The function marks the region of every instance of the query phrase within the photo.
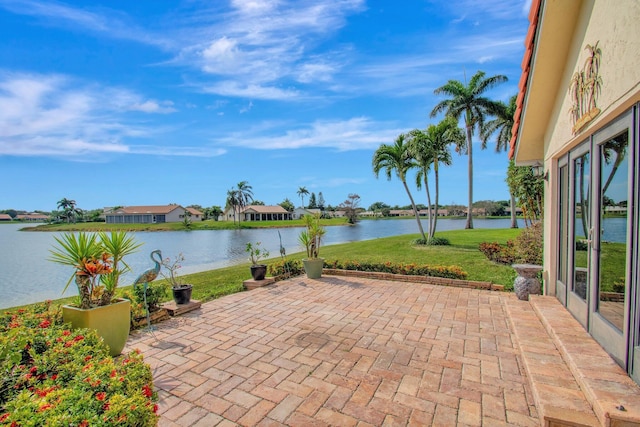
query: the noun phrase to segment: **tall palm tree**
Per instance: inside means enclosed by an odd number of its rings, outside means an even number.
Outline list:
[[[476,126],[482,129],[486,116],[495,114],[499,107],[496,102],[483,96],[484,92],[498,84],[507,80],[505,75],[497,75],[486,78],[484,71],[478,71],[469,81],[468,85],[456,80],[450,80],[444,85],[434,90],[435,95],[447,95],[450,99],[443,100],[434,107],[430,115],[434,117],[439,113],[443,112],[447,115],[455,118],[459,121],[463,116],[466,132],[466,144],[464,152],[468,155],[468,205],[466,229],[473,228],[472,212],[473,194],[473,174],[472,141],[473,131]]]
[[[416,176],[416,186],[418,190],[422,190],[422,183],[424,183],[427,201],[428,219],[429,228],[428,229],[428,238],[425,243],[429,244],[432,237],[431,229],[433,225],[432,220],[433,216],[430,189],[428,183],[428,178],[431,167],[434,162],[434,158],[435,154],[427,139],[426,133],[418,129],[414,129],[408,133],[408,148],[410,155],[414,160],[418,169]]]
[[[241,211],[253,201],[253,197],[252,186],[249,185],[247,181],[242,181],[237,184],[236,195],[236,200],[239,214]],[[241,221],[241,216],[239,215],[238,220],[239,226]]]
[[[412,138],[410,142],[410,150],[419,165],[420,169],[416,177],[416,183],[419,189],[421,186],[421,179],[424,180],[429,207],[429,234],[427,243],[431,241],[434,237],[437,225],[438,210],[439,202],[439,171],[440,165],[451,165],[451,154],[449,150],[449,145],[453,145],[457,147],[463,145],[465,140],[463,132],[458,126],[457,122],[454,118],[448,117],[436,125],[431,125],[424,131],[412,131]],[[435,182],[434,194],[435,196],[435,214],[432,215],[430,195],[427,178],[428,173],[431,166],[433,166]]]
[[[235,226],[236,217],[237,205],[236,190],[233,188],[227,191],[226,207],[231,207],[233,211],[233,218],[234,224]]]
[[[380,171],[384,169],[388,180],[391,180],[392,174],[395,171],[396,176],[400,179],[409,197],[414,213],[423,241],[427,241],[425,235],[420,219],[417,208],[406,181],[406,175],[409,170],[417,166],[411,155],[408,144],[406,142],[407,138],[405,134],[400,134],[395,140],[393,145],[382,144],[376,151],[373,157],[372,164],[374,172],[377,178]]]
[[[302,204],[301,206],[304,210],[304,196],[309,194],[309,192],[306,188],[306,187],[303,186],[298,188],[297,194],[300,198],[301,196],[301,202]]]
[[[496,141],[495,152],[508,151],[512,135],[512,130],[515,120],[516,102],[517,96],[515,95],[510,98],[508,105],[498,101],[499,108],[494,119],[485,123],[480,132],[482,143],[481,149],[486,149],[488,141],[492,135],[496,134]],[[509,186],[511,217],[511,228],[518,228],[516,216],[516,202],[513,189]]]
[[[76,207],[76,201],[70,199],[64,198],[57,202],[57,207],[62,209],[66,218],[68,223],[70,222],[71,218],[75,216],[79,211]]]

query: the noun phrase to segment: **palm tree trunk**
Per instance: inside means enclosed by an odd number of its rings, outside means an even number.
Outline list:
[[[436,159],[434,163],[435,187],[435,215],[433,221],[432,227],[430,229],[430,235],[429,239],[430,241],[434,238],[436,229],[438,215],[439,201],[439,177],[438,162]]]
[[[430,192],[428,184],[428,180],[425,172],[424,178],[424,182],[428,205],[428,221],[429,227],[428,238],[426,242],[427,243],[429,243],[432,237],[432,212],[431,201]]]
[[[472,150],[472,125],[467,123],[466,129],[467,143],[468,165],[468,206],[467,219],[465,229],[473,229],[472,207],[473,201],[473,173]]]
[[[402,181],[411,202],[416,220],[417,221],[419,230],[423,240],[426,241],[426,238],[416,206],[414,200],[406,183],[406,179]]]
[[[513,193],[510,188],[509,192],[510,194],[510,199],[511,219],[511,228],[518,228],[516,213],[516,204],[515,197]]]

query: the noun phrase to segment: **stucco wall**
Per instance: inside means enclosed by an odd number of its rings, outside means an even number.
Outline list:
[[[584,2],[574,36],[551,118],[545,137],[545,160],[564,153],[574,146],[580,143],[597,129],[605,125],[628,108],[630,104],[640,99],[640,2],[636,0],[600,0]],[[587,44],[594,45],[597,41],[602,52],[599,73],[602,83],[597,105],[601,112],[597,117],[577,134],[573,136],[570,111],[572,106],[572,101],[569,90],[574,72],[582,70],[589,53],[585,48]]]
[[[544,136],[544,148],[545,170],[550,171],[549,179],[545,187],[545,226],[544,235],[545,294],[555,294],[557,226],[559,212],[557,207],[558,193],[558,178],[555,174],[558,159],[570,150],[588,139],[591,135],[611,122],[634,103],[640,100],[640,21],[640,0],[598,0],[596,1],[584,1],[573,36],[560,84]],[[573,100],[570,93],[571,80],[576,71],[582,70],[590,52],[585,50],[586,44],[593,45],[597,42],[601,52],[599,74],[602,81],[601,88],[597,101],[597,107],[602,111],[574,136],[570,111],[573,104]]]

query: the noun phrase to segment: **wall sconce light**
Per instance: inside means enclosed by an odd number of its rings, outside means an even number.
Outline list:
[[[546,181],[548,180],[548,172],[549,171],[545,172],[543,163],[539,161],[537,161],[532,165],[531,165],[534,177],[540,178]]]

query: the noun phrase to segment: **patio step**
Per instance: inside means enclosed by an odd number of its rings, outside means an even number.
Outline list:
[[[554,296],[530,296],[530,302],[532,307],[562,356],[602,426],[640,427],[640,387],[627,374],[586,331],[561,304]]]
[[[507,300],[507,310],[520,350],[524,366],[527,373],[542,426],[595,426],[618,427],[640,427],[640,389],[602,348],[554,297],[544,296],[530,296],[530,302],[520,301],[515,298]]]
[[[569,426],[578,427],[593,427],[601,425],[591,406],[561,355],[552,338],[547,332],[538,315],[529,302],[519,300],[515,297],[507,300],[506,308],[529,382],[540,420],[542,426],[551,427]]]

